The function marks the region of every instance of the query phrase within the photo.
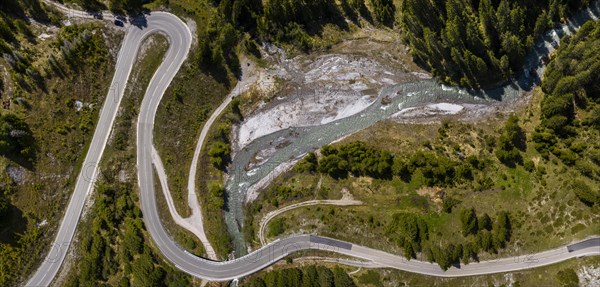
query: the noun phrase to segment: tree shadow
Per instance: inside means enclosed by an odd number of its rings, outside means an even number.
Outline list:
[[[0,11],[4,12],[10,15],[21,17],[24,17],[25,15],[24,11],[20,5],[18,0],[3,0],[1,5],[0,7]]]
[[[8,244],[15,246],[18,244],[18,239],[19,235],[25,233],[27,228],[28,221],[24,216],[22,211],[18,208],[9,202],[8,205],[8,210],[5,216],[0,218],[0,242]]]
[[[6,115],[0,116],[0,125],[2,125],[2,129],[0,129],[0,141],[3,145],[3,149],[0,151],[0,155],[7,157],[8,159],[29,170],[34,171],[34,163],[37,157],[37,152],[39,149],[32,132],[26,122],[19,118],[13,114],[8,114]]]
[[[21,155],[11,154],[1,154],[4,156],[9,159],[9,160],[26,169],[30,171],[35,171],[35,165],[34,167],[35,157],[35,152],[33,152],[33,158],[28,158]]]
[[[313,36],[317,35],[322,37],[323,28],[328,24],[332,24],[345,31],[348,31],[349,29],[348,23],[337,5],[334,1],[328,1],[326,5],[322,7],[324,11],[326,11],[325,15],[330,15],[324,18],[319,17],[315,18],[311,17],[302,23],[306,26],[306,31],[309,35]]]
[[[361,27],[359,19],[358,14],[353,7],[351,7],[347,1],[348,0],[342,0],[340,5],[346,17],[352,22],[358,26]]]
[[[306,52],[311,49],[309,41],[305,36],[317,36],[322,37],[324,28],[329,24],[333,25],[344,31],[348,31],[349,27],[345,17],[339,6],[333,1],[321,1],[317,4],[312,1],[308,1],[311,3],[299,4],[288,4],[296,6],[290,7],[282,7],[282,12],[289,8],[294,12],[287,12],[286,15],[272,14],[265,15],[265,19],[268,24],[269,29],[264,36],[283,42],[302,46],[301,48]]]
[[[365,19],[365,20],[371,24],[374,24],[374,20],[371,14],[366,5],[362,2],[360,7],[358,11],[359,15]]]
[[[198,66],[200,67],[202,71],[206,73],[216,81],[222,84],[226,87],[228,88],[231,86],[231,82],[228,75],[226,67],[222,64],[212,65],[202,63]]]
[[[104,10],[107,10],[108,8],[105,4],[97,0],[86,0],[88,1],[84,1],[80,2],[80,4],[84,10],[88,11],[92,11],[96,12]]]
[[[236,79],[240,80],[242,76],[242,72],[241,65],[238,58],[237,54],[232,53],[226,57],[226,62],[227,66],[232,74],[234,75]]]
[[[221,209],[225,212],[230,212],[230,205],[232,202],[230,201],[229,194],[227,191],[224,191],[222,195],[223,197],[224,203]]]
[[[147,20],[146,15],[150,15],[149,11],[148,13],[145,13],[139,14],[134,17],[132,17],[130,21],[132,25],[140,29],[143,29],[148,27],[148,23]]]
[[[232,83],[229,76],[228,69],[239,79],[241,78],[241,68],[236,54],[219,57],[213,61],[211,48],[206,42],[203,47],[198,52],[195,58],[198,68],[218,82],[229,88],[231,87]]]

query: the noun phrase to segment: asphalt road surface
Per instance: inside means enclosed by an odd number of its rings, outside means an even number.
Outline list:
[[[56,237],[46,258],[33,276],[28,281],[27,286],[48,286],[59,270],[72,240],[86,199],[93,189],[98,173],[98,166],[106,144],[124,92],[125,87],[142,41],[150,34],[159,32],[168,36],[170,47],[163,62],[151,80],[144,103],[154,105],[154,113],[162,95],[179,69],[186,57],[191,45],[191,34],[187,26],[177,17],[168,13],[154,12],[136,20],[133,25],[129,25],[115,66],[116,70],[107,96],[101,110],[97,125],[87,154],[85,158],[73,192]],[[68,15],[90,18],[88,13],[68,9]],[[143,129],[145,122],[141,121],[139,127]],[[140,148],[144,151],[152,145]],[[108,14],[104,19],[111,19]]]
[[[73,193],[51,250],[36,272],[28,282],[26,286],[47,286],[51,284],[61,265],[72,240],[87,196],[91,193],[98,174],[98,165],[109,135],[130,73],[139,48],[144,38],[153,33],[161,32],[169,38],[170,47],[162,63],[151,80],[143,100],[138,121],[137,149],[138,178],[140,189],[141,206],[146,227],[164,257],[181,270],[191,275],[213,281],[223,281],[240,278],[256,272],[299,250],[325,250],[347,255],[370,262],[371,266],[388,267],[422,274],[445,277],[455,277],[507,272],[537,267],[584,256],[600,255],[600,238],[595,238],[567,246],[539,253],[488,261],[453,267],[444,272],[438,265],[415,260],[407,261],[404,257],[338,240],[310,235],[293,236],[272,242],[245,256],[231,261],[218,262],[196,257],[178,246],[166,232],[160,221],[155,197],[152,160],[152,132],[156,110],[165,91],[187,56],[191,45],[192,37],[189,29],[180,19],[170,13],[154,12],[143,20],[129,26],[117,60],[115,74],[99,118],[89,150],[84,161]]]

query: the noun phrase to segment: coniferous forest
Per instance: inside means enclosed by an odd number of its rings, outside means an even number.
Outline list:
[[[451,0],[447,1],[435,0],[428,1],[416,0],[407,0],[403,2],[401,23],[406,39],[411,46],[414,60],[446,83],[472,87],[482,87],[499,84],[511,78],[522,65],[526,54],[533,48],[535,38],[540,36],[550,27],[566,18],[580,7],[589,4],[590,0],[578,0],[574,1],[560,0],[527,1],[491,0],[472,1],[468,0]]]

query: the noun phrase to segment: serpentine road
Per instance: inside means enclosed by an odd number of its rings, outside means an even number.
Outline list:
[[[161,12],[153,12],[143,18],[138,18],[127,28],[127,32],[117,59],[115,73],[87,154],[63,219],[49,254],[27,283],[27,286],[47,286],[51,284],[62,264],[74,235],[86,199],[91,193],[98,175],[98,165],[109,136],[130,73],[140,46],[145,38],[152,33],[162,33],[168,37],[170,46],[162,63],[149,83],[140,111],[137,128],[137,160],[141,207],[146,228],[165,258],[181,270],[193,276],[213,281],[224,281],[240,278],[258,271],[294,252],[307,249],[332,251],[364,260],[371,266],[394,268],[422,274],[446,277],[468,276],[513,271],[542,266],[582,256],[600,255],[600,237],[588,239],[578,243],[539,253],[476,263],[452,268],[445,272],[437,265],[415,260],[406,261],[403,257],[377,250],[337,240],[311,235],[303,235],[293,236],[272,242],[245,256],[231,261],[217,262],[197,257],[178,246],[166,232],[159,218],[155,196],[152,160],[152,134],[156,110],[165,91],[188,55],[192,40],[191,32],[181,20],[172,14]],[[69,15],[92,18],[87,12],[69,10]],[[111,15],[105,12],[104,19],[112,19]]]

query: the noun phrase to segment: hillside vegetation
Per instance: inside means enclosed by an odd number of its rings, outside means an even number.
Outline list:
[[[576,169],[589,180],[600,182],[600,149],[598,145],[600,129],[600,55],[597,50],[600,45],[600,22],[589,21],[575,35],[565,40],[558,50],[556,55],[547,68],[542,86],[545,95],[541,103],[541,121],[533,135],[536,149],[546,158],[551,154],[555,155],[565,164]],[[570,186],[582,201],[590,205],[600,205],[600,190],[590,186],[583,178],[574,180]]]
[[[144,3],[150,1],[142,0],[105,0],[107,1],[99,0],[63,0],[56,2],[72,3],[79,4],[82,8],[95,11],[98,10],[104,10],[108,9],[116,13],[123,13],[127,12],[133,15],[142,11]]]
[[[288,287],[301,286],[326,287],[334,286],[339,287],[355,287],[356,285],[353,279],[347,274],[345,270],[337,266],[331,269],[318,265],[310,265],[302,267],[294,267],[275,270],[256,275],[242,281],[240,286],[249,287],[273,287],[284,286]]]
[[[534,45],[534,40],[555,23],[563,21],[577,9],[583,5],[589,5],[590,0],[578,0],[574,1],[562,0],[529,1],[519,0],[484,0],[478,1],[456,0],[443,1],[435,0],[407,0],[403,2],[401,24],[407,40],[410,45],[415,61],[446,83],[475,87],[494,85],[508,80],[522,67],[524,58]]]
[[[135,140],[137,117],[145,89],[167,50],[167,40],[154,35],[144,44],[142,50],[151,51],[141,55],[133,70],[131,83],[128,87],[122,101],[119,115],[115,122],[114,136],[107,145],[100,169],[101,173],[92,196],[94,203],[82,218],[76,239],[77,244],[72,246],[76,251],[74,256],[66,259],[78,263],[68,270],[62,286],[191,286],[191,277],[173,267],[162,258],[159,251],[154,247],[149,236],[145,230],[142,213],[138,205],[139,199],[136,177],[137,173],[135,161]],[[192,252],[195,246],[186,245]],[[175,232],[174,237],[179,237]]]
[[[599,79],[600,58],[596,50],[600,45],[600,22],[589,21],[572,37],[563,39],[564,43],[551,58],[541,87],[534,91],[532,101],[512,115],[474,123],[444,121],[435,125],[402,125],[392,122],[382,123],[344,139],[341,143],[322,147],[319,154],[310,153],[291,171],[282,175],[261,193],[256,202],[249,204],[246,237],[253,241],[253,231],[261,215],[291,203],[316,198],[329,198],[339,196],[336,190],[347,189],[367,206],[338,208],[322,207],[302,207],[277,216],[268,226],[268,236],[273,237],[300,232],[314,232],[402,254],[407,257],[438,262],[443,269],[460,260],[464,265],[471,261],[546,249],[598,233],[598,210],[600,206],[600,186]]]
[[[92,135],[99,108],[107,92],[113,70],[113,60],[112,49],[120,43],[120,33],[96,23],[63,27],[61,13],[37,0],[18,1],[6,0],[0,6],[0,96],[2,104],[0,115],[0,268],[0,286],[14,286],[30,274],[49,247],[49,241],[53,239],[55,227],[62,215],[80,167],[78,165],[86,151],[86,146]]]

